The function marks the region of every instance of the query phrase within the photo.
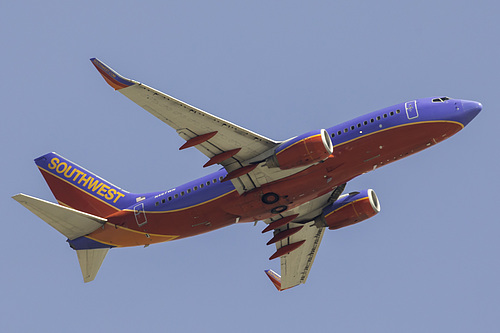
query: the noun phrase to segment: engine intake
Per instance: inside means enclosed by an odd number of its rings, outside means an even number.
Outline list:
[[[326,160],[333,152],[333,145],[328,132],[324,129],[309,132],[303,135],[294,138],[285,142],[276,148],[274,154],[266,160],[266,165],[271,168],[276,167],[284,170],[311,165]]]
[[[334,230],[361,222],[375,215],[380,212],[380,204],[377,196],[371,188],[360,192],[352,192],[341,197],[331,205],[325,208],[319,222],[330,229]]]

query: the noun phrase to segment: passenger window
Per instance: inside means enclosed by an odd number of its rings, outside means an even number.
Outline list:
[[[166,200],[164,199],[162,199],[161,203],[162,201],[162,204],[164,204]]]

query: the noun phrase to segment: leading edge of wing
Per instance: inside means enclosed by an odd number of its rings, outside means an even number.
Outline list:
[[[281,141],[273,140],[211,114],[137,81],[126,78],[115,71],[96,58],[90,60],[109,85],[135,103],[174,129],[180,137],[187,141],[181,148],[192,146],[209,158],[206,165],[221,164],[229,173],[250,165],[256,160],[260,161],[269,155],[272,151]],[[248,173],[230,180],[241,193],[260,186],[254,173]]]
[[[276,145],[282,141],[276,141],[242,127],[224,119],[218,117],[184,102],[135,80],[130,79],[123,76],[101,61],[96,58],[91,58],[90,60],[109,85],[115,89],[118,90],[135,85],[139,85],[145,87],[143,88],[150,91],[155,95],[159,95],[171,100],[175,103],[184,108],[190,109],[193,113],[194,110],[202,115],[202,116],[211,118],[220,123],[226,127],[232,128],[252,136],[256,139],[268,143],[273,146]],[[150,112],[152,111],[148,110],[146,111]],[[153,114],[157,116],[159,115]]]
[[[108,84],[116,90],[117,90],[131,86],[135,84],[140,84],[139,82],[126,78],[121,75],[110,67],[105,64],[96,58],[89,59],[103,77]]]

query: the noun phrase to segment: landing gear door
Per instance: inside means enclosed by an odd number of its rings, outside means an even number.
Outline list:
[[[147,223],[147,220],[146,215],[144,209],[144,205],[145,204],[141,203],[135,206],[134,207],[134,215],[138,226],[141,226]]]
[[[405,108],[407,116],[407,117],[409,120],[413,119],[418,118],[418,111],[416,103],[416,100],[408,102],[405,103]]]

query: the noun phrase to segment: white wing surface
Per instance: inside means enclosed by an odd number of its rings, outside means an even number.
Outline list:
[[[290,222],[285,225],[277,227],[274,231],[274,238],[281,239],[274,243],[276,247],[276,252],[270,259],[275,256],[280,258],[281,276],[277,288],[283,290],[305,283],[309,274],[323,236],[325,229],[326,228],[315,223],[315,218],[321,214],[324,208],[337,198],[341,193],[345,186],[343,185],[338,187],[332,192],[310,201],[296,208],[286,212],[284,215],[280,215],[264,221],[272,227],[272,223],[279,223],[282,218],[284,222],[289,217],[297,216]],[[276,284],[276,277],[270,279]],[[283,238],[281,235],[289,235]],[[287,249],[292,249],[289,253]],[[270,274],[266,271],[269,277]]]
[[[71,240],[89,234],[105,224],[107,220],[103,218],[56,204],[37,198],[23,194],[17,194],[11,198],[13,198],[40,218],[62,234]]]
[[[235,153],[231,157],[220,162],[229,172],[241,167],[243,162],[251,159],[275,147],[277,142],[201,110],[197,108],[139,82],[125,78],[94,57],[91,61],[105,79],[112,87],[171,127],[185,140],[211,159],[215,156],[228,152],[224,157]]]

